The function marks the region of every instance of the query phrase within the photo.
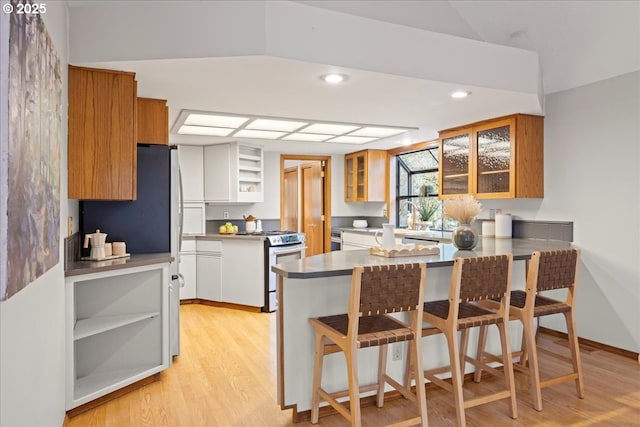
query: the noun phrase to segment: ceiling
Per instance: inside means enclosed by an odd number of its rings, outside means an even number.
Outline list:
[[[435,139],[439,130],[475,121],[517,112],[544,114],[539,98],[523,91],[431,79],[329,64],[268,55],[245,55],[190,58],[73,62],[79,65],[90,65],[136,72],[139,96],[168,99],[171,126],[182,109],[324,121],[351,122],[383,126],[416,127],[414,132],[362,145],[251,140],[264,146],[267,151],[306,153],[344,153],[365,148],[393,148],[401,144]],[[640,69],[640,2],[591,1],[295,1],[310,10],[325,10],[401,26],[533,51],[539,54],[543,90],[546,94],[583,85]],[[205,144],[224,142],[229,138],[171,134],[172,143]],[[348,81],[338,86],[328,86],[317,77],[329,71],[337,71],[349,75]],[[90,7],[123,7],[140,2],[75,2],[68,2],[73,8]],[[464,100],[452,100],[448,94],[459,88],[471,90],[473,95]]]

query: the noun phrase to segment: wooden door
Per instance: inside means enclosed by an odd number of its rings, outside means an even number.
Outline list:
[[[320,161],[309,162],[301,166],[302,186],[302,222],[303,232],[306,234],[307,244],[306,256],[310,256],[323,253],[324,249],[323,204],[323,179],[322,166]]]
[[[284,200],[282,201],[284,205],[283,226],[283,230],[295,231],[299,231],[298,222],[298,212],[299,208],[298,197],[299,197],[298,190],[298,167],[293,167],[284,170]]]

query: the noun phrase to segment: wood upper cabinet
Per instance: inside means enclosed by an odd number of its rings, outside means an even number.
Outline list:
[[[167,101],[162,99],[142,98],[137,98],[137,142],[144,144],[169,145],[169,134],[168,111]]]
[[[387,160],[387,153],[383,150],[365,150],[345,155],[345,186],[344,193],[346,202],[386,201],[386,182],[388,181]]]
[[[543,137],[543,117],[520,114],[484,121],[440,132],[440,168],[439,181],[441,198],[449,198],[462,194],[471,194],[478,198],[490,199],[495,198],[542,198],[544,194]]]
[[[136,116],[137,86],[134,73],[70,66],[68,79],[69,107],[68,130],[68,197],[73,199],[90,200],[136,200]]]

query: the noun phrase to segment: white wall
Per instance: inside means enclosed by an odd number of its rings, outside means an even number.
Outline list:
[[[483,201],[484,209],[501,208],[522,218],[552,220],[570,220],[574,222],[574,242],[583,252],[577,294],[577,326],[579,336],[599,342],[636,352],[640,351],[640,247],[640,173],[640,72],[635,72],[581,87],[548,95],[546,99],[545,137],[545,196],[543,200]],[[560,317],[543,320],[543,325],[564,331]]]
[[[67,233],[66,219],[68,214],[67,189],[67,122],[65,113],[62,126],[63,132],[61,150],[61,193],[60,262],[45,274],[0,305],[0,426],[62,426],[65,411],[64,396],[65,385],[64,302],[63,239]],[[63,111],[67,111],[67,74],[68,52],[67,9],[66,2],[47,2],[47,12],[42,16],[59,56],[63,73]],[[7,42],[3,35],[2,44]]]

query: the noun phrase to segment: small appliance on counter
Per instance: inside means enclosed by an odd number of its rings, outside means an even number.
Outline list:
[[[82,257],[81,260],[97,261],[101,261],[125,257],[130,256],[130,254],[126,253],[126,247],[124,242],[106,243],[107,233],[101,233],[99,228],[93,233],[89,233],[85,234],[84,244],[83,247],[88,250],[89,246],[89,242],[91,242],[90,257]]]

